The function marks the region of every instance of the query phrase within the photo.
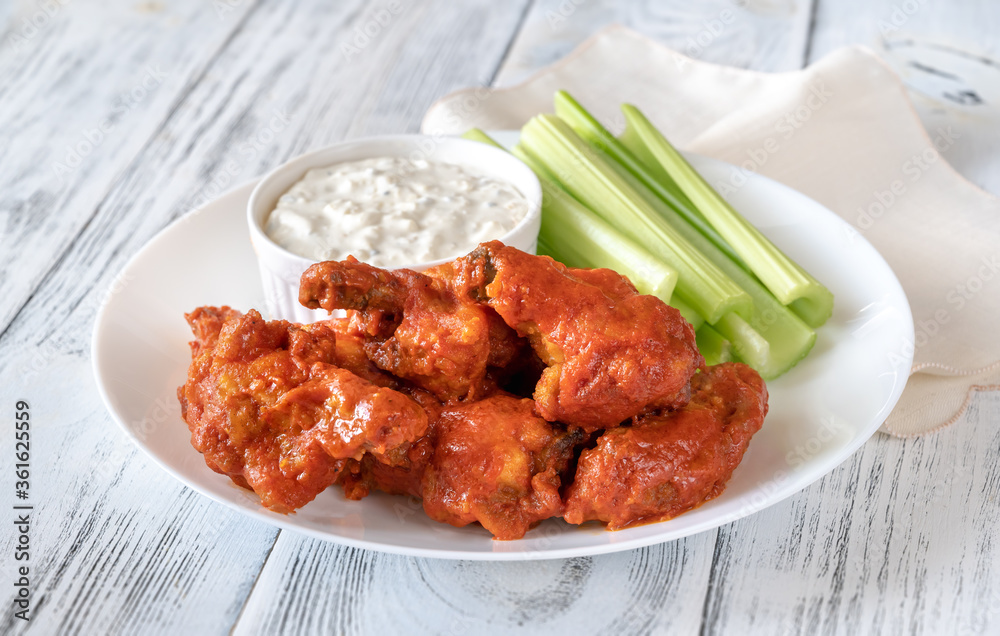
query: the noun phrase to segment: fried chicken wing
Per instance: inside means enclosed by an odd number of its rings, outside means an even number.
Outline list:
[[[367,496],[373,489],[394,495],[406,495],[420,499],[423,495],[422,482],[424,473],[434,453],[435,426],[444,407],[442,403],[429,392],[412,387],[403,387],[402,391],[408,395],[424,409],[428,417],[428,428],[424,435],[410,444],[401,460],[391,464],[379,461],[367,454],[359,461],[350,460],[338,480],[348,499],[359,500]]]
[[[759,374],[741,363],[726,363],[708,368],[692,378],[692,399],[684,408],[671,412],[644,415],[632,426],[608,430],[601,435],[595,448],[582,451],[574,482],[567,492],[565,520],[576,525],[589,520],[603,521],[610,530],[672,518],[719,495],[740,462],[752,436],[760,429],[767,411],[767,390]]]
[[[266,322],[255,310],[244,314],[225,308],[201,308],[186,316],[197,339],[191,344],[193,356],[187,383],[177,390],[183,416],[191,432],[193,446],[202,453],[209,468],[231,477],[236,484],[255,490],[264,505],[278,512],[291,512],[312,500],[316,495],[335,481],[349,459],[360,460],[366,453],[389,463],[401,461],[409,443],[421,437],[426,431],[427,415],[417,403],[397,391],[376,385],[338,366],[336,335],[328,324],[296,325],[282,321]]]
[[[472,399],[490,393],[493,385],[486,376],[490,364],[507,364],[515,354],[517,336],[493,315],[489,308],[457,296],[444,279],[403,269],[390,271],[373,267],[350,258],[341,262],[324,262],[313,265],[301,276],[300,303],[309,308],[348,309],[356,312],[351,319],[352,328],[364,338],[364,349],[369,358],[380,368],[429,391],[443,400]]]
[[[206,307],[198,307],[192,313],[184,315],[196,339],[188,343],[191,349],[192,359],[196,359],[205,350],[214,348],[224,324],[228,321],[241,317],[242,313],[227,306],[219,307]]]
[[[422,498],[422,478],[433,452],[433,447],[428,436],[419,439],[409,446],[400,464],[389,465],[366,455],[359,461],[350,460],[336,482],[342,486],[346,498],[353,500],[360,500],[367,496],[374,490],[381,491],[391,495],[400,495],[413,497],[418,499]]]
[[[583,437],[578,429],[567,433],[534,414],[532,401],[500,393],[484,400],[448,406],[430,427],[434,453],[424,471],[422,493],[425,512],[433,519],[456,526],[463,526],[477,521],[499,540],[519,539],[537,522],[561,514],[563,505],[560,496],[561,477],[571,461],[575,444]]]
[[[652,408],[681,405],[687,400],[689,379],[704,362],[696,347],[694,332],[678,311],[652,296],[640,295],[627,279],[610,270],[571,269],[545,256],[533,256],[495,241],[483,244],[468,256],[458,260],[465,295],[489,304],[508,325],[529,341],[546,366],[533,393],[540,414],[546,419],[584,428],[589,431],[617,426],[623,421]]]

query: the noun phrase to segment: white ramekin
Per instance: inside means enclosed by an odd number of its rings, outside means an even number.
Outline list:
[[[345,142],[297,157],[270,172],[254,188],[248,203],[248,219],[251,241],[257,256],[268,312],[272,318],[307,323],[326,318],[328,314],[323,310],[309,310],[298,303],[298,291],[301,274],[316,261],[295,254],[276,244],[263,231],[264,222],[279,198],[311,169],[351,161],[382,157],[403,157],[452,163],[513,185],[529,202],[529,213],[511,232],[496,238],[507,244],[535,254],[541,218],[541,190],[539,182],[532,170],[511,154],[488,145],[459,138],[426,136],[413,134],[375,137]],[[445,262],[462,254],[454,254],[448,258],[427,262],[407,264],[403,267],[419,271]]]

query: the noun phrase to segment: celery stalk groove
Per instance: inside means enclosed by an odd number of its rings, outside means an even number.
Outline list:
[[[663,171],[672,176],[674,182],[714,228],[736,252],[749,268],[783,305],[788,306],[812,327],[821,326],[832,315],[833,297],[829,290],[781,251],[723,199],[667,140],[636,107],[626,104],[621,107],[626,119],[626,129],[622,137],[623,144],[630,149],[642,149],[640,154],[655,159]]]

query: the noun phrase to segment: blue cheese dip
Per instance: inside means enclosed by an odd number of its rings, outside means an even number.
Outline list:
[[[448,163],[393,157],[386,157],[338,164],[309,171],[280,198],[264,224],[264,231],[272,240],[293,253],[316,260],[342,260],[349,255],[377,267],[394,268],[463,255],[482,242],[502,237],[528,215],[529,203],[514,186]]]

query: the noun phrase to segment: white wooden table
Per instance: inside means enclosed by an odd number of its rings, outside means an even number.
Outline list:
[[[630,2],[589,0],[433,1],[76,0],[6,1],[0,10],[0,315],[0,409],[3,413],[3,501],[14,506],[13,418],[17,399],[31,403],[32,427],[31,622],[16,620],[15,514],[0,520],[3,599],[0,633],[67,634],[368,633],[795,633],[1000,634],[1000,393],[978,393],[964,421],[931,437],[907,440],[877,436],[828,477],[779,505],[727,526],[672,543],[615,555],[559,561],[498,564],[406,558],[340,547],[248,520],[174,482],[121,436],[98,398],[90,368],[90,334],[97,307],[126,261],[166,224],[232,185],[255,177],[293,155],[343,139],[377,133],[413,131],[435,98],[463,86],[514,82],[562,55],[605,23],[617,20],[702,59],[766,71],[797,69],[841,45],[861,42],[875,48],[902,74],[928,129],[946,123],[961,133],[946,155],[959,171],[995,194],[1000,190],[1000,4],[989,0],[769,0]],[[707,44],[697,38],[727,9],[737,18]]]

